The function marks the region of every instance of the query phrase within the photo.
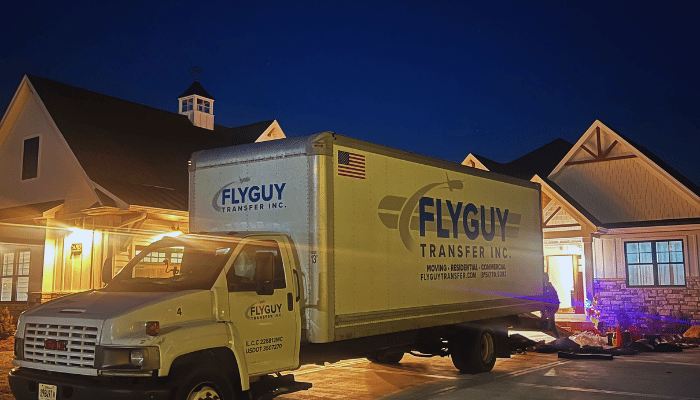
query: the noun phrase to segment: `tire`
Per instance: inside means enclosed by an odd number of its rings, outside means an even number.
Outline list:
[[[474,374],[491,371],[495,365],[496,359],[495,337],[492,331],[488,330],[471,330],[464,331],[457,335],[451,340],[450,349],[453,365],[462,373]]]
[[[396,364],[400,363],[401,359],[403,358],[404,354],[402,351],[397,353],[380,354],[368,358],[371,362],[381,364]]]
[[[227,378],[214,371],[203,371],[200,370],[185,376],[179,382],[183,383],[177,387],[175,398],[177,400],[235,400],[236,398],[234,390],[231,381]]]

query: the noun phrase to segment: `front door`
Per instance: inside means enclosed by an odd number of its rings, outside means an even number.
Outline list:
[[[560,311],[566,311],[570,312],[572,307],[572,294],[574,287],[574,270],[573,257],[569,255],[548,256],[548,268],[549,278],[557,292],[560,302]]]
[[[240,242],[234,261],[227,273],[231,319],[243,343],[249,374],[254,375],[296,368],[298,363],[298,356],[300,329],[300,317],[296,283],[292,274],[293,260],[288,250],[288,243],[283,236],[256,236]]]

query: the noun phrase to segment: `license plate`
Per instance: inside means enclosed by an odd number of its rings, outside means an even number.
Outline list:
[[[38,400],[56,400],[57,396],[57,385],[51,385],[39,383],[38,390]]]

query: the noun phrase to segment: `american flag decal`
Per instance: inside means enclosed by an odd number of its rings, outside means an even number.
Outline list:
[[[366,179],[365,170],[365,156],[344,151],[338,151],[338,175],[348,177],[362,179]]]

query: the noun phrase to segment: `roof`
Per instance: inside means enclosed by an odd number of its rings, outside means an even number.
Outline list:
[[[55,201],[50,201],[25,205],[0,209],[0,220],[23,218],[40,218],[44,216],[44,213],[63,204],[65,200],[53,200]]]
[[[537,174],[540,178],[585,217],[597,226],[608,228],[654,226],[672,225],[686,223],[697,223],[694,219],[652,221],[637,221],[620,223],[606,224],[596,218],[572,197],[548,177],[563,161],[572,150],[574,145],[563,139],[559,138],[519,158],[507,163],[501,163],[479,156],[475,155],[489,170],[524,179],[530,179]],[[667,164],[652,152],[611,128],[606,127],[650,160],[693,193],[700,197],[700,187]]]
[[[199,82],[199,81],[195,80],[186,91],[181,94],[178,99],[183,97],[192,95],[196,95],[208,98],[215,101],[215,98],[207,92]]]
[[[601,226],[602,223],[592,214],[559,186],[555,183],[547,178],[538,175],[543,182],[559,195],[570,205],[591,223],[596,226]]]
[[[187,210],[188,173],[188,161],[193,152],[217,147],[230,146],[254,142],[275,120],[265,121],[234,128],[215,125],[214,131],[194,126],[186,116],[154,108],[79,88],[34,75],[26,75],[63,136],[90,179],[130,204],[168,208]]]
[[[605,126],[626,141],[659,167],[695,194],[700,197],[700,186],[699,186],[676,170],[652,152],[645,147],[635,142],[608,125]]]
[[[491,171],[523,179],[529,180],[536,175],[543,177],[547,177],[560,161],[568,152],[572,148],[573,144],[561,138],[558,138],[516,159],[506,163],[501,163],[475,154],[474,156],[487,168]]]
[[[700,218],[684,218],[680,219],[651,220],[608,223],[601,225],[607,229],[629,228],[648,227],[672,226],[689,225],[700,225]]]
[[[503,174],[510,175],[508,170],[505,164],[495,161],[477,154],[472,155],[477,158],[489,171],[495,172]]]

